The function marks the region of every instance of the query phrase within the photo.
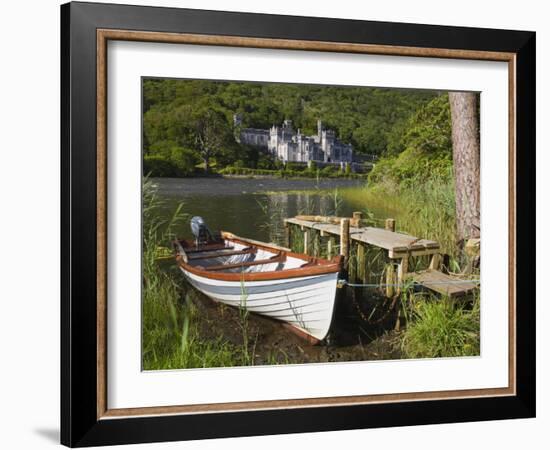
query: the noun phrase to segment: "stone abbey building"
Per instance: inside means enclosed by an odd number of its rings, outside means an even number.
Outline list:
[[[307,163],[311,161],[329,163],[351,164],[353,159],[353,148],[351,144],[343,143],[337,139],[333,130],[324,130],[321,120],[317,120],[317,134],[312,136],[302,135],[299,129],[294,131],[291,120],[285,120],[281,126],[274,126],[269,129],[244,128],[240,129],[239,138],[241,143],[261,147],[278,159],[284,162],[300,162]],[[239,127],[241,123],[241,115],[234,115],[234,126]]]

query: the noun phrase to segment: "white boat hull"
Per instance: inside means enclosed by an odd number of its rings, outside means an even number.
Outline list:
[[[266,281],[249,281],[241,282],[217,280],[196,275],[180,267],[188,281],[198,290],[214,300],[236,307],[243,307],[252,312],[286,322],[318,340],[324,339],[329,331],[333,316],[336,294],[338,273],[332,273],[292,278],[285,278]]]

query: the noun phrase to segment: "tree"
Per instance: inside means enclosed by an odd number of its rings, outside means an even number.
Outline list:
[[[451,116],[448,96],[445,92],[422,106],[403,125],[399,124],[399,130],[392,131],[392,147],[375,165],[369,176],[369,182],[374,183],[382,182],[388,184],[393,184],[397,187],[402,186],[418,186],[428,179],[437,180],[443,183],[450,183],[452,179],[452,143]],[[454,217],[454,204],[451,210]]]
[[[200,156],[204,163],[205,172],[209,173],[210,163],[212,158],[222,153],[224,146],[230,145],[233,140],[233,136],[223,115],[214,110],[208,109],[197,114],[194,121],[194,135],[196,147]]]
[[[451,92],[449,98],[451,113],[453,152],[453,160],[455,189],[457,236],[458,240],[463,242],[470,238],[478,238],[480,234],[480,150],[478,116],[477,93]]]

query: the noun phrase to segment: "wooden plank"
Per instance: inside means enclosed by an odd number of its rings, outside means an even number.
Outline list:
[[[426,249],[406,251],[394,252],[390,250],[388,253],[389,258],[394,259],[401,259],[406,255],[414,257],[430,255],[435,255],[433,254],[439,253],[440,248],[430,248]]]
[[[410,275],[415,282],[439,294],[451,297],[455,297],[468,294],[479,286],[477,283],[469,282],[460,282],[460,279],[443,273],[439,271],[430,269],[426,271],[417,272]]]
[[[438,242],[423,239],[419,239],[413,236],[397,233],[383,229],[371,227],[365,227],[367,228],[360,229],[358,233],[352,230],[352,239],[358,241],[394,252],[404,252],[418,250],[423,250],[433,248],[439,248]]]

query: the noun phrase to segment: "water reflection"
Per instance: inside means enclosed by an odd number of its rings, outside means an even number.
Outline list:
[[[179,202],[184,202],[184,211],[191,216],[199,215],[204,218],[212,230],[224,230],[253,239],[281,243],[284,235],[284,218],[291,217],[300,214],[329,215],[351,215],[354,208],[334,192],[341,188],[361,186],[363,182],[355,180],[285,180],[275,179],[258,180],[242,179],[193,179],[156,179],[152,180],[159,190],[159,194],[166,202],[167,212],[173,210]],[[181,236],[189,236],[189,228],[187,222],[180,225],[178,232]]]

